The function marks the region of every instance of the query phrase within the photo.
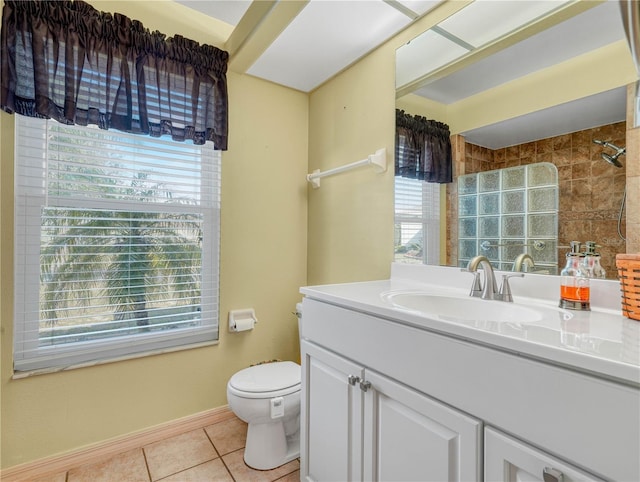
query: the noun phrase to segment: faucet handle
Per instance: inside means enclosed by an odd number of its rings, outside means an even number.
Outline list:
[[[480,272],[476,271],[473,271],[463,268],[460,271],[472,274],[474,277],[473,283],[470,291],[469,296],[476,297],[481,297],[482,293],[482,285],[480,279]]]
[[[498,295],[502,301],[511,302],[513,301],[512,293],[508,279],[514,277],[523,277],[526,275],[523,273],[519,273],[517,274],[508,274],[502,275],[502,283],[500,287]]]

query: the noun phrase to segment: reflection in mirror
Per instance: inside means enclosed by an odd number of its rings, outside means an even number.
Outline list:
[[[394,262],[437,265],[441,264],[440,219],[440,185],[419,180],[395,176],[395,195]]]
[[[558,173],[557,259],[562,265],[570,240],[595,241],[609,278],[616,278],[615,254],[626,251],[624,199],[626,176],[626,159],[622,153],[621,168],[606,162],[604,156],[614,156],[617,151],[593,141],[600,140],[624,148],[626,144],[627,86],[636,82],[637,74],[624,33],[618,2],[612,0],[601,2],[569,2],[560,9],[529,22],[507,36],[441,66],[426,74],[422,70],[419,78],[402,77],[398,82],[396,107],[412,114],[434,119],[449,125],[452,135],[454,182],[446,185],[441,201],[441,264],[456,266],[463,265],[459,232],[464,228],[458,224],[458,176],[547,162],[554,165]],[[454,17],[465,11],[464,7],[446,21],[455,25]],[[477,6],[503,2],[472,2]],[[506,269],[508,262],[503,260],[498,267]],[[520,266],[529,264],[528,260],[520,259]],[[412,40],[408,45],[421,43]]]
[[[468,58],[472,55],[477,58],[485,55],[493,50],[496,43],[504,41],[509,44],[507,37],[520,29],[519,38],[527,36],[554,23],[550,18],[552,13],[567,10],[575,10],[580,11],[585,7],[573,5],[570,1],[557,0],[550,2],[539,1],[519,2],[505,2],[497,1],[471,2],[454,14],[399,48],[396,53],[396,88],[403,92],[405,87],[413,90],[424,86],[429,92],[428,96],[436,100],[443,101],[447,94],[428,87],[434,84],[434,78],[442,77],[444,71],[451,81],[452,63]],[[518,71],[498,72],[504,79],[535,70],[559,61],[567,55],[575,55],[577,51],[566,47],[559,52],[540,58],[533,66],[530,61],[517,66]],[[589,41],[585,31],[579,38],[564,38],[565,43],[569,42],[578,49],[592,48],[594,41]],[[489,86],[486,79],[477,79],[476,93]],[[582,37],[586,38],[587,46],[580,46]]]
[[[558,274],[557,242],[558,202],[558,172],[555,165],[545,162],[464,175],[457,178],[458,232],[458,266],[465,267],[472,258],[480,253],[487,257],[496,269]]]
[[[602,264],[610,279],[616,277],[615,254],[625,250],[624,240],[625,226],[624,211],[625,175],[624,156],[616,158],[623,167],[617,167],[606,160],[618,152],[595,141],[607,139],[613,145],[625,147],[626,123],[620,122],[498,149],[491,149],[468,143],[463,136],[454,136],[454,146],[460,155],[454,155],[457,173],[481,173],[500,168],[513,168],[533,165],[542,162],[554,165],[558,173],[558,206],[557,259],[562,263],[571,241],[595,241],[602,258]],[[463,253],[459,253],[461,229],[457,221],[460,183],[447,184],[447,265],[457,266]]]
[[[432,264],[440,264],[440,189],[438,185],[453,182],[451,136],[448,125],[420,116],[414,116],[396,109],[395,184],[395,257],[419,263]]]

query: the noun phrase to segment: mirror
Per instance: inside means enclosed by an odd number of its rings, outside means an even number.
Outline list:
[[[455,178],[462,175],[549,161],[557,167],[559,184],[558,259],[561,264],[571,240],[597,242],[608,278],[616,278],[615,253],[625,252],[624,194],[626,177],[625,156],[620,157],[622,168],[604,161],[618,152],[597,141],[606,141],[621,148],[626,145],[627,86],[636,82],[637,76],[626,38],[617,1],[591,2],[526,2],[527,6],[541,3],[554,8],[550,11],[534,11],[517,19],[520,24],[488,29],[487,25],[498,24],[515,13],[496,13],[493,9],[516,2],[477,1],[464,5],[453,15],[396,51],[397,108],[448,124],[451,128]],[[446,217],[445,264],[458,266],[457,182],[446,185],[446,204],[441,216]],[[482,33],[493,30],[493,36],[478,41],[458,38],[472,31]],[[433,37],[439,42],[434,50]]]

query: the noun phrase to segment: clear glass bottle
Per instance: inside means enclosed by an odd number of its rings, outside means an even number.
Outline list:
[[[606,279],[606,271],[602,268],[601,263],[601,255],[596,252],[597,244],[593,241],[586,241],[586,247],[585,256],[583,261],[584,267],[587,272],[589,277],[593,278]]]
[[[579,310],[590,310],[590,295],[589,278],[588,273],[584,266],[584,253],[580,252],[581,243],[578,241],[570,241],[571,249],[566,256],[566,265],[561,272],[560,307],[565,308]]]

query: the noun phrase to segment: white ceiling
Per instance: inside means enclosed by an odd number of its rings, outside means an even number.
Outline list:
[[[617,2],[606,2],[496,53],[444,78],[430,83],[419,89],[414,93],[442,103],[449,104],[496,86],[559,63],[625,38],[625,35]]]
[[[398,49],[396,55],[396,85],[399,89],[407,83],[431,74],[438,69],[471,53],[477,53],[478,49],[507,36],[511,33],[571,3],[566,0],[555,0],[553,1],[479,1],[471,3]]]
[[[255,35],[254,43],[262,42],[256,55],[245,62],[244,71],[257,77],[306,92],[311,91],[371,51],[444,0],[310,0],[292,17],[287,19],[279,32],[269,37]],[[603,4],[445,77],[425,84],[414,93],[442,103],[450,103],[625,37],[617,0],[609,0]],[[541,111],[524,118],[498,124],[464,133],[468,141],[491,148],[497,148],[623,120],[626,94],[622,88],[600,96]],[[567,0],[480,0],[463,9],[457,14],[441,23],[455,35],[474,42],[483,42],[501,35],[513,27],[505,27],[505,19],[517,20],[528,9],[535,13],[540,4],[562,5]],[[262,0],[174,0],[201,13],[223,21],[241,30],[242,22],[252,15],[244,14]],[[262,8],[268,10],[250,29],[257,30],[274,17],[269,15],[283,2],[272,1],[263,3]],[[456,57],[449,42],[440,57],[429,54],[441,64]],[[497,8],[501,9],[487,16],[475,11],[482,8],[490,13]],[[406,80],[398,72],[399,86]],[[241,41],[250,43],[251,32]],[[473,31],[474,21],[483,28]],[[414,39],[411,43],[418,44],[420,39]],[[482,17],[486,23],[477,22]]]
[[[444,0],[310,0],[290,22],[282,32],[267,45],[263,52],[248,68],[246,72],[257,77],[305,92],[309,92],[374,49]],[[174,0],[179,3],[236,27],[251,5],[252,1],[240,0]]]
[[[211,1],[195,0],[176,0],[177,2],[200,12],[211,17],[225,22],[231,25],[236,26],[251,4],[251,0],[215,0]]]
[[[248,70],[249,74],[308,92],[377,46],[381,40],[387,39],[410,23],[411,19],[388,4],[381,1],[332,1],[312,0]]]

